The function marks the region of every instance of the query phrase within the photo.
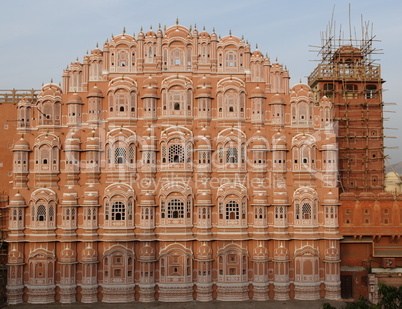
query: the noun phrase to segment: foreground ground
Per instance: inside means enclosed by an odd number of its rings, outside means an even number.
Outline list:
[[[228,302],[214,301],[203,303],[199,302],[175,303],[164,303],[160,302],[144,303],[136,302],[121,304],[109,304],[100,302],[92,304],[75,303],[71,304],[64,304],[56,303],[44,305],[21,304],[4,306],[3,308],[14,309],[65,309],[69,308],[80,309],[131,309],[151,309],[155,308],[162,309],[260,309],[264,308],[285,309],[319,309],[326,301],[337,308],[341,308],[345,307],[345,303],[341,301],[330,301],[326,300],[306,301],[295,300],[283,301],[270,301],[272,300],[264,302],[251,301],[237,302]]]

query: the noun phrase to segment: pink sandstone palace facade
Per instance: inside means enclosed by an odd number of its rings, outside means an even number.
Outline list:
[[[45,84],[35,98],[24,97],[12,107],[17,121],[11,135],[1,137],[2,149],[7,148],[10,174],[1,176],[5,187],[11,181],[7,202],[8,215],[8,262],[7,294],[9,304],[27,303],[120,302],[239,300],[341,299],[341,236],[338,224],[338,209],[341,205],[338,172],[338,142],[341,146],[341,177],[345,177],[344,167],[349,165],[348,181],[342,189],[344,199],[354,201],[364,186],[372,186],[375,194],[381,191],[383,183],[383,165],[380,152],[358,151],[350,158],[344,141],[337,138],[338,118],[349,111],[340,111],[336,88],[345,81],[329,82],[319,78],[320,66],[310,78],[309,83],[290,86],[287,70],[257,50],[253,51],[245,40],[229,35],[221,38],[215,33],[202,32],[176,24],[164,30],[141,32],[135,37],[125,33],[113,37],[100,49],[94,49],[80,61],[73,62],[64,72],[62,85]],[[365,175],[350,167],[350,160],[377,155]],[[346,48],[338,50],[333,59],[341,63],[343,58],[359,62],[358,51]],[[346,87],[346,99],[357,100],[358,88]],[[377,103],[381,115],[380,126],[371,136],[379,138],[382,133],[382,107]],[[355,242],[362,238],[346,226],[345,233]],[[372,95],[368,100],[381,103],[381,97]],[[340,134],[350,127],[340,122]],[[378,93],[382,80],[373,83]],[[357,84],[364,91],[367,84]],[[381,138],[375,140],[381,149]]]

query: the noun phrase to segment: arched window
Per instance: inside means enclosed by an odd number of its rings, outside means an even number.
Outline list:
[[[126,149],[123,147],[117,147],[115,150],[115,164],[122,164],[126,163]]]
[[[234,147],[229,147],[227,148],[226,157],[226,163],[233,164],[238,163],[238,149]]]
[[[174,66],[182,66],[184,62],[184,54],[182,50],[178,48],[175,48],[171,50],[171,65]]]
[[[168,202],[167,211],[167,218],[170,219],[181,219],[185,217],[184,214],[184,212],[185,210],[183,201],[182,201],[178,199],[172,199]]]
[[[184,149],[182,145],[180,144],[172,144],[170,145],[169,146],[169,163],[184,163]]]
[[[236,68],[237,66],[237,55],[235,51],[227,51],[225,57],[226,55],[226,63],[225,61],[226,68]]]
[[[117,201],[112,204],[111,215],[111,219],[117,221],[125,220],[126,218],[126,208],[124,203],[120,201]]]
[[[36,217],[36,221],[41,222],[47,221],[46,220],[46,207],[43,205],[39,205],[37,208]]]

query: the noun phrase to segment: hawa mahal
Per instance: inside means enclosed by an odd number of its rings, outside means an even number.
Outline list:
[[[381,243],[381,236],[374,238],[372,228],[364,232],[358,229],[360,217],[372,222],[371,205],[378,208],[381,199],[391,205],[385,216],[392,222],[393,211],[400,211],[397,197],[382,192],[384,173],[383,159],[381,78],[378,71],[357,70],[361,67],[375,69],[364,61],[366,56],[359,48],[347,45],[338,48],[331,53],[330,68],[324,60],[309,77],[309,84],[290,85],[287,69],[252,48],[244,39],[229,35],[221,38],[217,34],[177,25],[133,36],[123,32],[68,66],[63,72],[62,85],[47,83],[39,91],[13,98],[15,104],[2,104],[0,108],[16,122],[1,121],[8,133],[0,137],[2,146],[1,180],[7,196],[1,200],[7,211],[7,292],[9,304],[27,303],[122,302],[239,300],[339,299],[349,292],[351,297],[369,292],[368,270],[359,268],[374,242]],[[351,291],[346,289],[350,280],[363,280],[365,275],[367,284]],[[353,256],[348,248],[360,245],[365,249]],[[400,237],[390,232],[393,243]],[[346,250],[341,263],[341,246]],[[370,147],[363,147],[370,137]]]

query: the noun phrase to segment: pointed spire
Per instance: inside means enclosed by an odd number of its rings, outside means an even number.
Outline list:
[[[77,56],[76,59],[77,63],[79,60]]]
[[[215,33],[215,27],[213,27],[212,32],[213,33]]]
[[[51,78],[50,83],[53,83],[53,78]]]
[[[150,30],[152,30],[152,25],[150,25]]]
[[[189,32],[193,31],[192,30],[192,25],[190,25],[189,28]]]
[[[194,27],[194,29],[197,29],[197,26],[195,22]]]
[[[244,35],[242,35],[241,39],[244,43]]]
[[[159,23],[158,28],[161,29],[161,23]]]
[[[276,57],[275,62],[278,62],[278,57]]]
[[[206,29],[205,24],[203,27],[203,31],[207,30]]]
[[[114,39],[114,35],[113,32],[111,36],[112,38],[113,39]]]
[[[123,27],[123,36],[126,32],[126,29],[127,28]]]
[[[256,44],[256,50],[258,50],[258,44]]]
[[[143,27],[141,25],[140,30],[141,33],[143,31]]]
[[[99,46],[97,41],[96,46],[97,49]]]
[[[180,24],[179,23],[179,20],[177,16],[176,21],[176,25]]]
[[[232,36],[232,32],[230,28],[229,33],[229,35]]]

